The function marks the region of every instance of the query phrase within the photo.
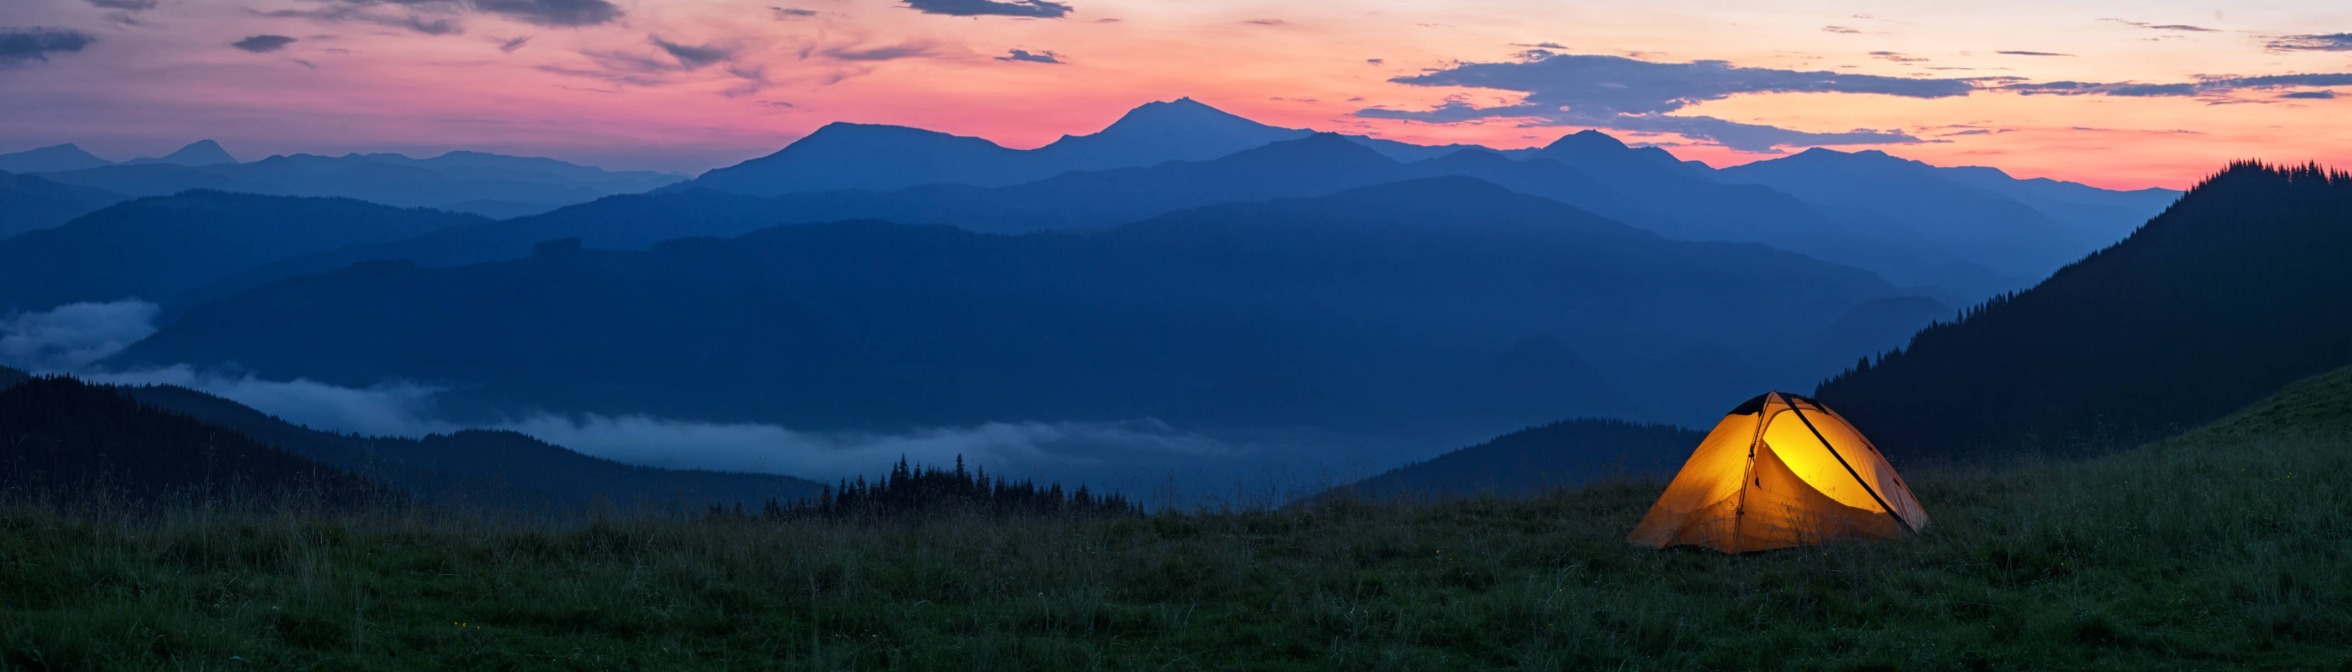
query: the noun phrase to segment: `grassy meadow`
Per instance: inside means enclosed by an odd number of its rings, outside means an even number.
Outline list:
[[[1743,556],[1633,548],[1622,540],[1663,484],[1618,483],[1517,501],[1484,500],[1425,506],[1342,504],[1307,510],[1064,519],[967,515],[925,518],[772,521],[615,516],[564,525],[399,513],[255,513],[193,507],[130,517],[21,504],[0,510],[0,670],[173,669],[1254,670],[1673,669],[2352,669],[2352,377],[2339,372],[2196,433],[2099,458],[1905,474],[1935,521],[1923,536],[1906,542],[1844,544]]]

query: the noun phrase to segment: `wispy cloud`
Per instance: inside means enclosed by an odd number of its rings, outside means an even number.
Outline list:
[[[831,60],[869,62],[931,57],[938,53],[937,45],[926,42],[908,42],[871,47],[855,46],[839,46],[820,49],[815,52]]]
[[[2352,51],[2352,33],[2337,33],[2333,34],[2314,34],[2286,36],[2269,41],[2266,46],[2272,51],[2322,51],[2331,52]]]
[[[2099,21],[2110,22],[2142,29],[2175,32],[2193,32],[2202,33],[2219,32],[2218,29],[2186,24],[2157,24],[2149,22],[2135,21],[2118,18],[2103,18]]]
[[[678,61],[679,65],[687,69],[695,69],[730,60],[735,56],[732,49],[714,45],[689,45],[668,41],[656,35],[648,38],[652,44]]]
[[[2073,54],[2050,52],[2034,51],[2012,50],[2004,50],[1996,53],[2003,55],[2035,57],[2072,57]]]

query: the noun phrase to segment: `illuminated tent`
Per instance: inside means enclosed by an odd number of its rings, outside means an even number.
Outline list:
[[[1877,449],[1842,417],[1809,398],[1774,392],[1750,400],[1731,411],[1706,437],[1629,537],[1632,543],[1660,548],[1689,545],[1736,553],[1776,549],[1840,539],[1903,537],[1923,529],[1929,521],[1908,487]]]

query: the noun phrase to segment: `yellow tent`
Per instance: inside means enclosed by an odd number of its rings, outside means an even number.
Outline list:
[[[1929,522],[1913,494],[1876,448],[1842,417],[1811,399],[1775,392],[1752,399],[1730,412],[1706,437],[1630,536],[1631,543],[1661,548],[1685,545],[1703,546],[1728,553],[1760,551],[1849,538],[1898,538],[1922,530]]]

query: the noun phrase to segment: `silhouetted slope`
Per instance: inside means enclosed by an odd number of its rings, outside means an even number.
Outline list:
[[[391,495],[380,486],[177,413],[148,408],[109,389],[62,377],[29,380],[0,390],[0,444],[0,493],[17,496],[143,500],[184,497],[244,503],[267,503],[297,496],[341,504],[375,503]]]
[[[1150,103],[1137,107],[1100,132],[1087,135],[1065,136],[1035,152],[1055,170],[1068,171],[1099,170],[1150,165],[1167,161],[1204,161],[1280,141],[1293,140],[1311,135],[1311,131],[1274,127],[1234,115],[1187,98]]]
[[[1065,137],[1037,150],[1012,150],[983,139],[897,126],[844,123],[829,124],[773,154],[706,173],[686,186],[759,196],[846,190],[891,191],[927,185],[1003,186],[1039,180],[1069,172],[1149,166],[1169,161],[1204,161],[1271,143],[1310,135],[1308,131],[1278,128],[1251,121],[1188,99],[1142,105],[1096,134]]]
[[[390,154],[349,155],[332,157],[303,154],[274,156],[253,162],[186,165],[159,162],[123,164],[43,175],[55,181],[105,189],[133,196],[161,196],[196,189],[284,196],[352,198],[386,205],[454,209],[481,202],[496,204],[492,210],[507,213],[520,205],[545,210],[619,193],[631,193],[658,188],[679,181],[682,176],[642,172],[613,172],[551,160],[464,152],[454,152],[425,160]]]
[[[201,167],[238,164],[237,160],[215,141],[207,139],[193,142],[160,158],[140,158],[125,162],[126,165],[164,164],[194,167]]]
[[[0,390],[30,380],[30,376],[22,371],[7,367],[0,367]]]
[[[1317,134],[1301,139],[1278,142],[1208,161],[1163,163],[1152,167],[1069,173],[1038,181],[993,188],[953,185],[936,185],[884,193],[856,191],[795,194],[777,198],[773,206],[800,221],[875,219],[898,222],[950,224],[975,231],[1002,233],[1112,226],[1192,207],[1284,197],[1314,196],[1407,178],[1400,164],[1373,150],[1333,134]]]
[[[1314,500],[1351,497],[1375,500],[1438,501],[1475,496],[1521,497],[1611,478],[1660,478],[1672,475],[1705,436],[1705,432],[1669,425],[1638,424],[1609,420],[1578,419],[1556,422],[1507,434],[1481,444],[1448,452],[1426,461],[1411,464],[1323,493]]]
[[[1902,227],[1943,248],[2014,279],[2009,288],[2025,286],[2064,264],[2120,239],[2140,222],[2119,226],[2111,222],[2061,221],[2004,194],[1952,178],[1948,170],[1874,151],[1847,153],[1817,148],[1789,157],[1723,169],[1717,174],[1727,181],[1768,186],[1816,204],[1883,214],[1883,225]],[[2159,202],[2135,218],[2142,221],[2163,207]],[[1854,226],[1870,226],[1873,220],[1856,219]]]
[[[1870,270],[1898,285],[1940,287],[1964,295],[1976,290],[1965,268],[1974,262],[1895,226],[1859,226],[1788,194],[1763,186],[1728,183],[1657,148],[1633,148],[1604,133],[1586,131],[1569,135],[1527,157],[1532,159],[1556,161],[1595,179],[1639,211],[1611,213],[1662,235],[1679,240],[1753,242]]]
[[[60,226],[77,217],[124,200],[124,196],[99,189],[62,184],[35,176],[0,172],[0,240],[33,231]]]
[[[422,501],[445,505],[525,509],[552,512],[581,512],[599,504],[627,507],[757,506],[771,499],[790,503],[819,494],[820,484],[791,476],[660,469],[628,465],[589,456],[512,432],[475,430],[411,439],[334,434],[299,427],[230,401],[177,386],[121,388],[121,393],[147,404],[193,416],[302,456],[386,484]]]
[[[2227,437],[2266,436],[2292,437],[2298,434],[2316,434],[2330,436],[2352,436],[2352,366],[2295,382],[2274,395],[2236,411],[2224,419],[2175,439],[2176,443],[2193,445],[2199,442],[2218,440]]]
[[[2202,184],[2127,240],[2068,266],[2035,288],[1976,307],[1958,322],[1919,332],[1908,348],[1821,384],[1818,397],[1838,409],[1891,452],[1956,456],[2002,452],[2024,447],[2075,451],[2129,445],[2170,431],[2204,424],[2292,381],[2352,363],[2352,244],[2352,178],[2308,168],[2285,169],[2238,163]]]
[[[108,301],[131,297],[162,302],[219,277],[283,258],[360,243],[408,238],[437,229],[480,221],[477,217],[429,210],[404,210],[343,199],[307,199],[197,191],[174,196],[134,200],[91,213],[64,226],[0,240],[0,314],[87,301]]]
[[[527,259],[447,269],[383,262],[284,281],[198,308],[120,356],[119,363],[239,364],[265,376],[365,385],[390,377],[453,382],[452,399],[565,410],[781,422],[810,429],[927,426],[1019,419],[1124,419],[1178,415],[1197,423],[1253,422],[1268,404],[1318,410],[1295,422],[1351,426],[1405,422],[1521,424],[1585,409],[1542,408],[1493,390],[1599,402],[1590,391],[1625,390],[1605,410],[1641,408],[1640,398],[1697,396],[1710,408],[1772,378],[1753,367],[1779,361],[1772,347],[1800,339],[1856,305],[1895,294],[1869,274],[1758,246],[1675,242],[1567,206],[1464,177],[1377,186],[1323,197],[1201,207],[1094,234],[983,235],[949,228],[860,223],[778,226],[738,238],[669,241],[648,252],[608,252],[553,245]],[[1578,379],[1597,368],[1615,380],[1562,380],[1534,387],[1513,360]],[[1576,353],[1612,353],[1605,366]],[[1547,336],[1557,347],[1525,348]]]
[[[86,169],[109,165],[113,162],[94,156],[72,144],[65,144],[0,155],[0,172],[21,173],[54,172]]]

